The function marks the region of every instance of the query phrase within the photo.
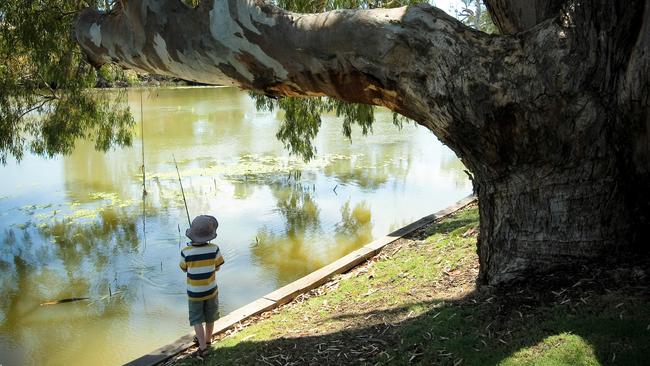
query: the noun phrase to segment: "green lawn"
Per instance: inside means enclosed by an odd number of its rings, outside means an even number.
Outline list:
[[[647,268],[639,267],[583,269],[578,273],[563,273],[507,290],[476,289],[474,283],[478,269],[476,249],[477,208],[470,208],[387,247],[382,254],[365,265],[337,278],[323,287],[313,291],[309,297],[294,302],[262,317],[259,321],[215,343],[211,355],[203,362],[191,357],[177,359],[179,365],[202,364],[227,365],[323,365],[356,364],[405,365],[409,364],[480,365],[650,365],[650,311]]]

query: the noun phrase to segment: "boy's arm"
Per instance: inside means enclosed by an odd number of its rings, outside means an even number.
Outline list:
[[[223,256],[222,256],[220,251],[218,247],[217,249],[217,256],[215,259],[215,271],[217,271],[219,270],[221,265],[225,262]]]
[[[180,269],[184,272],[188,271],[187,270],[187,264],[185,260],[185,256],[183,252],[181,250],[181,259],[179,265]]]

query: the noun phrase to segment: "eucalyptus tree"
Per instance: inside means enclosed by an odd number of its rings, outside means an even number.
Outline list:
[[[76,37],[92,66],[115,63],[135,70],[183,78],[209,84],[232,85],[283,100],[287,97],[328,97],[345,102],[384,106],[426,127],[457,153],[471,172],[480,203],[479,281],[495,285],[559,266],[617,256],[635,249],[647,255],[650,223],[650,54],[650,2],[642,0],[619,1],[535,0],[486,0],[487,9],[500,34],[491,35],[471,29],[426,3],[387,10],[364,5],[361,9],[302,14],[288,11],[263,0],[202,0],[193,8],[177,0],[123,0],[106,9],[93,5],[78,16]],[[319,123],[310,123],[306,129],[289,125],[281,132],[308,148]],[[297,105],[295,113],[316,115],[319,107],[308,102]],[[17,26],[3,19],[3,31]],[[328,2],[312,1],[309,6]],[[316,11],[328,8],[319,4]]]

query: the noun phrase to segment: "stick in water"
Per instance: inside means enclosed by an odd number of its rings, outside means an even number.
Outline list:
[[[91,298],[85,297],[81,297],[79,298],[68,298],[59,300],[44,302],[39,305],[41,306],[54,305],[59,304],[73,302],[85,300],[89,300]]]
[[[173,158],[177,172],[179,182],[185,207],[186,213],[187,215],[188,223],[191,227],[191,222],[187,204],[186,199],[184,192],[180,175],[179,171],[175,158],[175,157],[173,154]]]

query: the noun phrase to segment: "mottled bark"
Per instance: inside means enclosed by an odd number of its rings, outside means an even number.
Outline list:
[[[419,122],[455,151],[474,175],[480,203],[481,223],[479,254],[481,263],[480,282],[496,284],[510,281],[532,272],[543,272],[559,266],[621,253],[646,239],[650,204],[648,192],[650,118],[648,96],[648,4],[642,1],[580,3],[536,0],[533,7],[520,0],[495,0],[487,2],[505,36],[492,36],[469,29],[434,7],[423,5],[395,9],[347,10],[316,14],[294,14],[260,1],[204,0],[198,8],[189,8],[177,0],[123,1],[124,6],[107,15],[88,10],[80,16],[75,34],[92,64],[115,62],[125,67],[212,84],[234,85],[276,96],[325,95],[348,101],[385,106]]]

